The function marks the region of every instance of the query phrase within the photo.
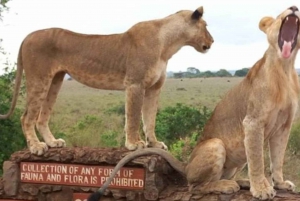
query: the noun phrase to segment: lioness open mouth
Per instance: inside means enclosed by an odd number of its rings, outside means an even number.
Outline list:
[[[299,19],[296,15],[292,14],[290,15],[289,15],[283,19],[280,30],[278,40],[278,44],[281,51],[282,56],[285,58],[289,58],[291,54],[297,43],[297,37],[299,29]]]

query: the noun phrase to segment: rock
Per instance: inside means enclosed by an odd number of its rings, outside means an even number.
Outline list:
[[[19,175],[20,173],[18,164],[15,162],[9,161],[5,161],[3,165],[3,179],[4,191],[6,195],[11,196],[15,196],[17,195],[18,187],[20,180]]]

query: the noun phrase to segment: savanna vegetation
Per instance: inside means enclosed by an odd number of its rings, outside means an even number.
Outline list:
[[[64,138],[70,147],[76,146],[101,147],[117,147],[124,146],[124,136],[123,129],[125,121],[124,117],[125,109],[125,93],[121,91],[112,91],[92,89],[73,80],[71,81],[65,80],[56,103],[54,109],[50,123],[50,127],[55,136]],[[161,94],[159,104],[159,110],[156,123],[156,133],[159,139],[167,143],[172,154],[180,160],[187,161],[189,156],[199,137],[206,121],[209,117],[216,104],[229,89],[241,81],[242,78],[236,77],[228,78],[212,77],[214,78],[174,79],[167,79]],[[1,163],[14,151],[26,147],[24,142],[19,121],[20,113],[25,103],[24,98],[21,94],[19,97],[18,108],[9,120],[0,120],[1,138],[7,140],[0,143],[7,146],[0,150],[4,157],[0,158]],[[285,169],[287,179],[293,180],[300,187],[300,179],[295,179],[300,177],[300,121],[298,111],[296,120],[292,129],[289,145],[286,156]],[[4,100],[0,100],[1,108],[1,114],[8,110],[11,95],[7,95]],[[11,85],[5,82],[0,89]],[[5,121],[9,121],[9,126],[3,127]],[[266,164],[266,171],[269,172],[268,164]],[[241,175],[246,177],[246,170]],[[268,158],[267,148],[266,150],[266,158]],[[4,150],[9,150],[9,152],[4,152]],[[11,90],[10,87],[5,90]]]
[[[83,85],[73,80],[74,81],[65,81],[54,109],[50,125],[54,134],[58,137],[63,137],[67,140],[68,146],[115,147],[124,146],[124,136],[123,129],[125,121],[124,116],[125,93],[120,91],[109,91],[93,89]],[[187,161],[189,156],[199,137],[206,121],[209,117],[216,104],[229,89],[244,79],[239,77],[226,78],[215,77],[211,78],[179,79],[167,79],[161,94],[159,104],[159,110],[156,123],[156,134],[159,139],[167,143],[170,151],[174,156],[183,161]],[[295,182],[299,188],[300,184],[300,112],[298,112],[292,129],[288,148],[286,154],[284,169],[286,178]],[[270,175],[268,159],[267,143],[265,155],[266,159],[266,172]],[[246,170],[238,176],[246,177]]]
[[[202,131],[204,125],[217,103],[228,90],[241,81],[241,77],[232,77],[230,73],[223,69],[215,73],[208,71],[201,73],[198,69],[187,69],[191,78],[173,79],[167,79],[166,83],[162,91],[159,102],[159,110],[156,123],[156,132],[158,139],[166,142],[171,153],[180,160],[187,161],[192,149],[195,145]],[[124,136],[123,129],[125,121],[124,117],[125,111],[124,105],[125,101],[124,92],[118,91],[109,91],[92,89],[73,80],[69,81],[65,80],[61,90],[50,121],[50,128],[55,136],[64,138],[70,147],[78,146],[99,147],[119,147],[124,145]],[[20,117],[25,105],[25,97],[20,94],[17,108],[12,116],[6,120],[0,120],[0,164],[9,158],[10,154],[27,146],[23,136],[20,121]],[[300,182],[300,112],[298,112],[291,133],[288,149],[286,154],[284,170],[286,178],[295,182],[299,190]],[[2,114],[8,111],[12,95],[14,76],[13,65],[7,62],[0,67],[7,68],[6,73],[0,76],[0,113]],[[248,69],[244,68],[236,72],[237,76],[243,76],[247,73]],[[5,52],[0,45],[0,53],[5,55]],[[268,163],[266,165],[266,172],[269,173]],[[238,176],[245,176],[246,170]],[[264,157],[268,158],[267,150]],[[0,0],[3,5],[6,1]],[[197,78],[189,79],[196,76]]]
[[[210,70],[202,72],[197,68],[193,67],[188,67],[185,72],[175,72],[177,73],[172,72],[168,72],[168,77],[171,78],[200,78],[219,77],[234,77],[232,76],[239,77],[245,77],[249,70],[249,68],[243,68],[235,71],[233,74],[228,71],[225,69],[221,69],[215,72],[209,71]]]
[[[21,112],[19,108],[17,108],[11,118],[4,120],[0,120],[0,162],[1,166],[0,171],[0,176],[2,173],[2,163],[9,158],[10,155],[15,151],[24,148],[26,144],[22,131],[20,122],[20,118]],[[0,75],[0,113],[8,111],[10,104],[12,96],[13,85],[13,81],[15,76],[15,73],[13,69],[14,65],[5,60],[5,62],[0,65],[6,74]],[[2,19],[2,13],[7,9],[5,5],[9,0],[0,0],[0,22]],[[0,55],[6,55],[5,51],[1,45],[1,37],[0,40]]]

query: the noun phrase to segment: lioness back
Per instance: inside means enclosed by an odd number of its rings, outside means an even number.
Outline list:
[[[91,35],[81,34],[58,28],[40,30],[32,33],[23,41],[22,56],[25,59],[32,55],[38,55],[40,62],[45,62],[51,64],[51,71],[48,72],[49,76],[56,72],[63,70],[76,80],[84,84],[95,88],[108,89],[116,89],[123,90],[125,89],[124,80],[126,73],[126,53],[130,47],[130,38],[128,34],[98,35]],[[34,66],[30,65],[28,68],[38,70],[39,66]],[[26,72],[26,66],[24,66]]]

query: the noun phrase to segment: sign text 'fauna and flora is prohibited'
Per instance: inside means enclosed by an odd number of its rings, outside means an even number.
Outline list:
[[[21,172],[20,176],[21,178],[21,182],[34,183],[61,184],[66,185],[83,186],[98,187],[102,185],[109,177],[114,168],[115,167],[109,166],[93,166],[85,165],[69,164],[45,163],[21,162],[20,168]],[[133,168],[123,167],[116,175],[109,186],[112,188],[130,189],[137,190],[141,190],[144,188],[145,174],[145,170],[142,168]]]

